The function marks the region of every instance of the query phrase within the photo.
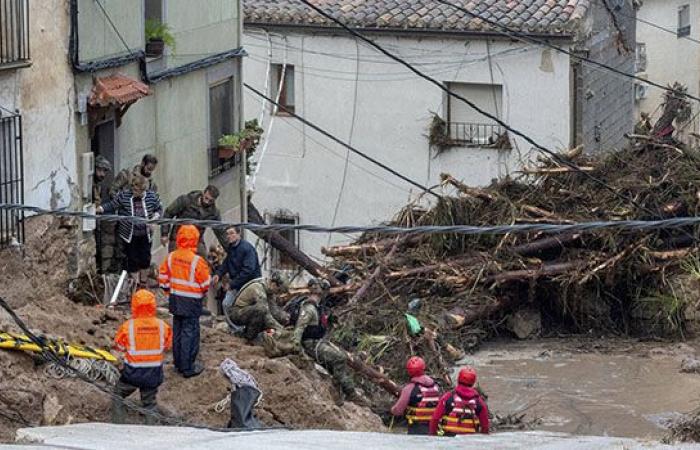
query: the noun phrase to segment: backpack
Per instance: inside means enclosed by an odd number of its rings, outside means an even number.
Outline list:
[[[320,325],[311,326],[307,326],[303,334],[302,339],[322,339],[329,329],[332,318],[331,317],[330,309],[324,306],[315,305],[319,318]],[[284,310],[290,315],[290,324],[295,325],[299,317],[301,307],[308,298],[307,296],[302,296],[293,299],[285,305]]]

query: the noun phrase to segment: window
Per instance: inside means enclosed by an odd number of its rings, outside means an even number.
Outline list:
[[[0,203],[10,203],[23,204],[23,176],[21,120],[21,115],[3,115],[0,119],[0,188]],[[23,212],[5,210],[0,212],[0,248],[22,243],[24,239]]]
[[[294,269],[297,265],[289,256],[271,247],[271,260],[272,268],[277,270]],[[288,213],[280,212],[273,215],[270,220],[270,224],[287,224],[294,225],[299,223],[299,216]],[[283,230],[278,233],[293,245],[292,246],[298,248],[299,244],[299,233],[295,230]]]
[[[646,44],[637,42],[636,49],[635,68],[637,73],[646,71],[647,65],[647,61]]]
[[[233,167],[239,163],[240,159],[239,153],[236,153],[232,156],[221,153],[218,148],[218,141],[223,135],[234,133],[236,129],[234,117],[233,78],[229,78],[224,81],[211,86],[209,90],[209,102],[210,152],[210,176],[215,176]]]
[[[163,22],[163,0],[145,0],[145,20],[154,20],[158,22]]]
[[[275,100],[279,94],[279,98],[278,103],[284,107],[288,112],[295,112],[295,90],[294,88],[295,76],[294,66],[292,65],[272,64],[273,69],[272,86],[271,92],[275,93]],[[273,105],[273,113],[283,115],[287,112]],[[284,76],[284,79],[280,88],[280,81]]]
[[[505,131],[494,121],[489,119],[477,112],[461,101],[447,96],[447,122],[450,140],[457,144],[462,144],[468,146],[488,146],[493,145],[498,141],[500,136],[505,136]],[[469,99],[482,109],[495,117],[500,117],[502,113],[502,86],[498,85],[451,82],[447,84],[449,89],[463,97]]]
[[[29,9],[28,0],[0,0],[0,70],[4,66],[9,67],[28,66],[30,61],[29,42]]]
[[[677,35],[679,38],[682,37],[689,36],[691,31],[690,14],[690,5],[686,4],[679,7],[678,12],[678,26]]]

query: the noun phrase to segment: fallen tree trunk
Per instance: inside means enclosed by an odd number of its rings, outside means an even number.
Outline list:
[[[381,387],[391,394],[397,397],[400,395],[401,390],[400,386],[393,381],[386,375],[365,363],[361,359],[346,351],[347,361],[348,366],[367,379],[371,382]]]
[[[568,234],[564,234],[542,239],[512,247],[507,250],[522,256],[530,256],[545,251],[557,249],[563,249],[566,244],[569,244],[577,240],[581,237],[581,233],[572,233]]]
[[[455,179],[452,175],[445,173],[440,174],[442,184],[449,184],[456,188],[459,192],[467,196],[479,199],[486,202],[491,202],[495,201],[495,197],[481,189],[475,188],[470,187],[461,182]]]
[[[387,250],[393,247],[393,246],[396,241],[395,239],[383,239],[372,243],[349,245],[344,245],[328,247],[321,247],[322,254],[331,257],[346,257],[362,255],[373,255]],[[406,239],[402,245],[415,245],[421,242],[423,237],[419,235],[413,235]]]
[[[494,283],[500,283],[510,281],[523,281],[536,279],[546,276],[559,275],[583,267],[585,264],[581,261],[572,261],[574,262],[569,262],[549,264],[536,268],[503,272],[498,274],[487,277],[483,282],[487,284]]]
[[[395,242],[389,253],[386,256],[384,265],[380,262],[372,274],[350,299],[348,302],[348,306],[352,306],[361,300],[367,293],[374,283],[382,274],[385,269],[386,264],[391,260],[400,246],[407,240],[408,236],[396,238]]]
[[[595,170],[595,168],[591,166],[580,166],[575,168],[566,167],[538,168],[531,168],[525,167],[521,170],[519,172],[529,175],[551,175],[571,173],[586,172],[591,172]]]
[[[333,295],[337,295],[344,294],[356,291],[360,287],[356,284],[351,282],[351,284],[335,286],[330,288],[329,293]],[[279,296],[279,299],[285,302],[297,296],[310,295],[311,293],[310,289],[306,288],[300,288],[298,289],[291,289],[286,293]]]
[[[300,266],[309,272],[312,276],[325,278],[334,286],[339,286],[340,284],[331,273],[327,271],[319,264],[313,260],[281,235],[280,233],[273,231],[266,231],[252,230],[255,234],[277,250],[283,253]],[[265,220],[250,200],[248,203],[248,219],[250,223],[258,224],[262,225],[266,224]]]
[[[409,269],[391,271],[385,275],[387,279],[397,279],[432,273],[439,271],[453,271],[461,266],[468,266],[485,261],[489,256],[485,254],[468,258],[461,258],[447,261],[440,263]]]

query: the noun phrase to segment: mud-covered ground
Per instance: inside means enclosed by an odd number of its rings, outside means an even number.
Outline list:
[[[220,427],[226,425],[229,415],[228,408],[222,414],[214,411],[214,405],[228,395],[229,383],[217,370],[223,358],[231,358],[255,377],[264,393],[256,414],[268,426],[282,425],[293,428],[326,428],[344,430],[382,430],[383,426],[379,417],[367,409],[348,402],[336,407],[337,390],[329,378],[317,371],[306,361],[292,361],[288,358],[266,359],[261,348],[248,345],[243,341],[217,329],[214,322],[203,327],[200,357],[207,370],[197,378],[185,379],[176,375],[170,362],[166,365],[166,379],[159,392],[158,401],[164,411],[190,423]],[[70,251],[66,244],[70,229],[60,227],[57,221],[42,218],[30,221],[24,254],[10,250],[0,253],[0,294],[34,332],[96,347],[109,348],[118,325],[128,317],[126,310],[106,310],[101,307],[78,304],[65,297],[69,277],[66,269]],[[30,354],[0,349],[0,441],[13,441],[15,429],[22,427],[109,420],[110,398],[83,381],[67,379],[56,380],[45,375],[42,366],[36,366]],[[3,310],[0,314],[0,331],[20,331]],[[138,413],[133,413],[129,420],[139,421]]]

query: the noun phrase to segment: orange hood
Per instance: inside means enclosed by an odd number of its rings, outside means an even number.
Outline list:
[[[187,249],[196,252],[196,251],[200,236],[198,229],[193,225],[183,225],[179,227],[176,237],[177,249]]]
[[[156,313],[156,298],[154,294],[149,291],[144,289],[137,290],[132,297],[131,306],[132,314],[132,318],[138,318],[155,317]]]

